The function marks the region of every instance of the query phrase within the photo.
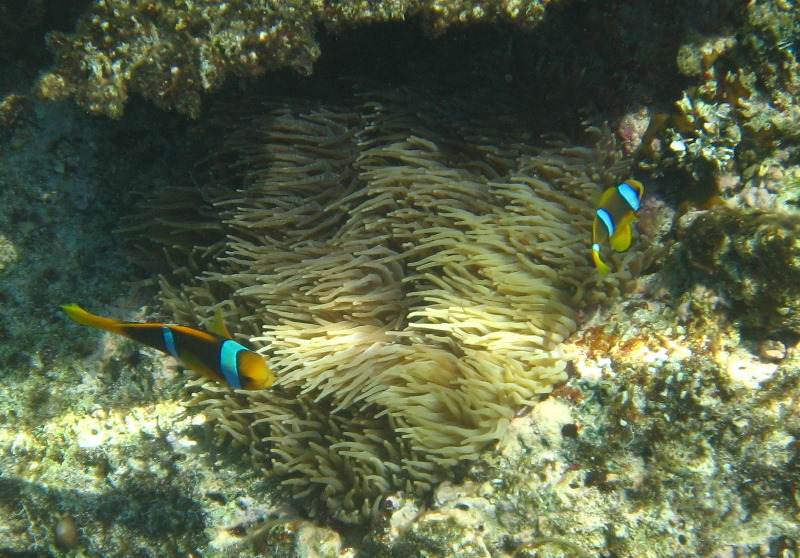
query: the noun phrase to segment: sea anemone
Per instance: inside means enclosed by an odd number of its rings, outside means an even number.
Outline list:
[[[574,147],[560,140],[535,148],[513,101],[477,99],[439,102],[426,92],[362,93],[348,106],[333,107],[298,101],[266,100],[246,116],[223,115],[232,130],[218,155],[228,167],[202,189],[203,203],[192,202],[186,192],[170,192],[151,202],[150,239],[160,240],[193,279],[162,281],[165,309],[183,323],[204,323],[220,308],[233,328],[264,350],[279,378],[274,389],[240,392],[212,383],[200,383],[193,400],[212,419],[220,436],[239,442],[252,461],[306,502],[311,515],[323,511],[343,521],[361,522],[377,515],[384,496],[398,490],[423,494],[455,464],[476,459],[487,444],[500,440],[518,408],[535,404],[566,378],[563,342],[575,329],[578,308],[617,294],[648,258],[641,244],[614,259],[615,272],[601,280],[589,257],[592,221],[599,193],[628,176],[628,166],[608,133],[590,128],[590,147]],[[176,209],[185,213],[179,218],[165,216]]]

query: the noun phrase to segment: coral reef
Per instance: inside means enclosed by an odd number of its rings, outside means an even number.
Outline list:
[[[191,165],[209,153],[175,156],[189,144],[180,117],[162,114],[145,103],[128,103],[119,122],[88,118],[70,104],[45,104],[25,94],[29,78],[44,63],[36,52],[16,59],[16,48],[0,52],[0,300],[0,554],[47,556],[452,556],[797,557],[799,399],[795,246],[800,179],[797,146],[797,9],[789,1],[727,2],[695,0],[670,3],[558,3],[501,4],[326,3],[313,21],[324,29],[315,39],[307,28],[282,28],[291,41],[260,51],[249,3],[227,3],[241,29],[210,18],[222,4],[113,3],[94,2],[75,34],[53,36],[63,47],[49,92],[109,113],[136,92],[183,113],[197,114],[204,74],[215,89],[225,73],[246,76],[272,67],[271,52],[287,56],[275,63],[306,70],[319,48],[350,41],[351,52],[380,50],[372,65],[353,55],[352,67],[375,69],[393,84],[408,74],[476,96],[465,106],[451,95],[370,93],[338,104],[296,100],[341,91],[340,73],[318,73],[288,102],[247,98],[207,123],[228,135],[212,177]],[[253,337],[280,366],[285,383],[274,393],[243,394],[192,384],[192,406],[180,401],[188,379],[145,349],[65,326],[51,309],[76,298],[114,316],[134,320],[158,319],[146,281],[131,295],[125,283],[135,277],[112,231],[147,188],[171,185],[125,228],[148,227],[139,240],[153,270],[170,271],[162,292],[170,318],[201,325],[219,306],[240,336]],[[638,226],[645,238],[668,236],[674,219],[676,244],[657,275],[640,275],[654,253],[646,238],[613,261],[618,274],[599,284],[586,254],[590,193],[628,174],[605,138],[583,149],[556,142],[536,150],[539,129],[572,131],[584,106],[595,122],[614,120],[625,149],[652,173]],[[546,4],[547,20],[528,36],[498,25],[471,42],[468,29],[447,35],[450,58],[406,48],[421,33],[382,51],[348,26],[418,15],[431,36],[455,21],[509,20],[536,25]],[[55,3],[30,2],[31,18],[0,19],[4,42],[33,46]],[[279,486],[298,496],[302,511],[276,505]],[[178,13],[192,14],[191,42],[180,42]],[[134,18],[151,32],[124,47],[118,37],[130,36]],[[171,75],[176,54],[194,82]],[[281,21],[305,21],[314,10],[280,14]],[[345,526],[331,518],[355,521],[373,517],[370,528]],[[213,436],[234,440],[232,451],[218,451]],[[378,397],[384,384],[407,405]],[[514,415],[518,402],[537,402],[527,414]],[[268,88],[287,76],[276,74],[256,84]],[[120,25],[101,33],[103,20]],[[478,372],[492,381],[474,384]]]
[[[487,443],[501,439],[517,407],[533,404],[566,378],[562,341],[574,330],[578,307],[617,293],[654,253],[640,248],[615,259],[616,274],[601,282],[587,255],[595,200],[604,187],[618,183],[628,172],[614,144],[596,129],[594,148],[559,146],[530,148],[523,127],[508,117],[513,101],[492,117],[485,108],[486,98],[435,103],[428,92],[360,93],[361,104],[344,108],[265,102],[263,116],[240,118],[219,156],[230,163],[234,173],[202,188],[215,225],[224,224],[211,245],[193,245],[198,218],[185,216],[196,203],[176,204],[176,191],[153,203],[154,221],[140,220],[151,240],[162,237],[179,269],[182,262],[197,276],[178,290],[165,286],[164,305],[182,323],[202,323],[220,307],[241,332],[265,346],[278,377],[276,390],[238,393],[205,384],[195,400],[218,424],[219,433],[248,447],[253,460],[283,477],[295,495],[305,497],[314,513],[320,505],[341,520],[360,521],[376,516],[383,496],[399,489],[421,494],[441,479],[445,467],[476,458]],[[156,210],[170,206],[172,214]]]
[[[797,240],[800,235],[800,217],[795,214],[779,214],[752,209],[733,209],[723,205],[707,211],[690,213],[680,220],[677,227],[677,236],[681,243],[678,253],[687,269],[692,270],[695,276],[707,286],[722,289],[729,299],[738,303],[732,310],[732,316],[744,328],[756,331],[762,336],[791,333],[800,335],[800,316],[796,315],[800,299],[800,247]]]
[[[437,34],[455,23],[472,23],[505,20],[530,28],[542,20],[548,1],[518,2],[461,0],[452,2],[412,2],[407,0],[373,3],[352,0],[330,3],[301,0],[271,5],[243,0],[231,2],[166,3],[155,0],[134,0],[123,3],[99,0],[82,17],[74,34],[52,32],[47,41],[56,56],[56,66],[42,75],[37,85],[38,93],[49,99],[72,97],[90,112],[120,117],[131,94],[139,93],[160,107],[172,108],[195,118],[199,116],[201,93],[219,88],[228,75],[255,76],[272,69],[288,67],[308,76],[321,52],[314,35],[318,25],[334,31],[342,28],[419,16],[426,22],[426,28]]]
[[[790,173],[800,160],[797,144],[800,137],[800,96],[800,64],[797,41],[800,31],[800,14],[794,4],[777,0],[740,5],[727,24],[712,34],[689,33],[678,51],[677,65],[680,72],[693,81],[685,90],[666,120],[660,119],[652,131],[647,156],[651,161],[644,164],[660,175],[678,171],[687,175],[688,189],[700,189],[706,197],[716,194],[728,197],[745,192],[751,204],[756,196],[752,190],[770,190],[776,169],[781,168]]]
[[[678,201],[689,200],[675,229],[680,243],[673,252],[672,275],[689,291],[698,283],[714,289],[730,302],[732,318],[751,334],[761,338],[797,335],[797,321],[793,309],[797,303],[793,237],[796,233],[796,209],[800,193],[800,102],[800,61],[797,56],[800,13],[790,2],[770,1],[737,5],[725,24],[703,33],[694,28],[684,37],[676,58],[678,71],[691,81],[669,112],[648,111],[621,124],[620,131],[639,142],[640,166],[663,180],[664,195]],[[641,134],[641,122],[648,122],[649,128]]]

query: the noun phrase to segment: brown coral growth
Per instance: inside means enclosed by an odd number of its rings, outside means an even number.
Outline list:
[[[291,68],[304,75],[310,75],[321,52],[316,36],[321,28],[339,32],[359,26],[421,17],[427,32],[436,36],[453,25],[507,21],[524,28],[534,28],[544,17],[546,6],[556,0],[501,1],[461,0],[444,2],[408,0],[386,2],[293,0],[289,2],[256,2],[248,0],[206,0],[202,2],[163,2],[159,0],[95,0],[81,18],[74,33],[51,32],[47,41],[56,58],[55,66],[41,75],[35,90],[44,98],[58,100],[73,97],[79,105],[93,113],[120,118],[131,94],[139,94],[161,108],[173,108],[196,119],[200,114],[201,94],[219,88],[228,76],[253,77],[278,68]],[[0,3],[0,30],[15,31],[19,23],[4,15]],[[42,2],[26,2],[34,7]]]
[[[562,342],[575,328],[578,307],[613,294],[641,267],[645,253],[635,249],[617,258],[616,272],[601,282],[588,257],[594,203],[600,191],[626,177],[627,168],[608,136],[593,130],[594,147],[552,145],[544,150],[531,147],[520,120],[491,114],[473,115],[476,108],[439,104],[421,94],[365,94],[355,106],[331,109],[303,103],[267,102],[262,115],[236,121],[222,155],[235,161],[227,178],[204,188],[205,197],[222,225],[210,259],[207,246],[191,247],[186,231],[172,225],[163,237],[177,260],[211,262],[191,270],[197,277],[179,288],[165,284],[164,303],[182,322],[203,322],[221,306],[232,324],[265,349],[279,378],[274,391],[238,392],[205,383],[195,399],[216,422],[220,435],[240,442],[259,466],[285,477],[284,485],[308,501],[312,512],[324,509],[343,521],[362,521],[376,515],[383,496],[399,489],[421,494],[441,479],[447,467],[476,458],[487,443],[500,439],[520,405],[532,405],[566,379]]]

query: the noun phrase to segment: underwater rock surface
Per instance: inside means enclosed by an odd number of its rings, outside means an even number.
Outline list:
[[[417,2],[408,0],[323,2],[308,0],[268,3],[243,0],[220,2],[209,1],[172,3],[155,0],[136,0],[121,2],[97,0],[81,18],[75,33],[52,33],[47,40],[57,59],[56,67],[42,75],[37,86],[40,95],[52,100],[72,97],[87,110],[116,118],[120,117],[131,93],[138,93],[163,108],[172,108],[195,118],[199,116],[201,93],[219,88],[228,74],[255,76],[274,69],[288,67],[308,76],[321,52],[315,36],[319,26],[334,32],[349,27],[421,17],[430,33],[440,33],[453,24],[508,21],[530,29],[543,18],[547,5],[556,2],[535,0]]]
[[[800,215],[752,209],[733,209],[724,205],[710,210],[686,216],[678,225],[678,237],[682,242],[684,262],[707,285],[717,287],[740,306],[733,311],[742,328],[759,331],[763,335],[800,334],[800,268],[800,247],[797,242],[800,235]]]

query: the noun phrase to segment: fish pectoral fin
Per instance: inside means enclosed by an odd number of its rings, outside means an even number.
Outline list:
[[[201,359],[190,353],[188,354],[182,354],[178,360],[182,365],[207,378],[224,384],[225,382],[221,375],[217,372],[213,370],[205,363]]]
[[[604,262],[602,260],[600,256],[600,248],[599,244],[595,243],[592,247],[592,255],[593,261],[596,267],[601,275],[607,275],[611,270],[609,266]]]
[[[638,218],[635,212],[630,211],[620,220],[617,226],[621,228],[625,226],[630,225],[638,221]]]
[[[602,208],[606,207],[614,196],[617,195],[617,188],[608,188],[602,194],[597,207]]]
[[[632,238],[632,228],[630,224],[619,227],[615,233],[610,239],[610,243],[613,249],[619,252],[628,250],[631,244]]]

